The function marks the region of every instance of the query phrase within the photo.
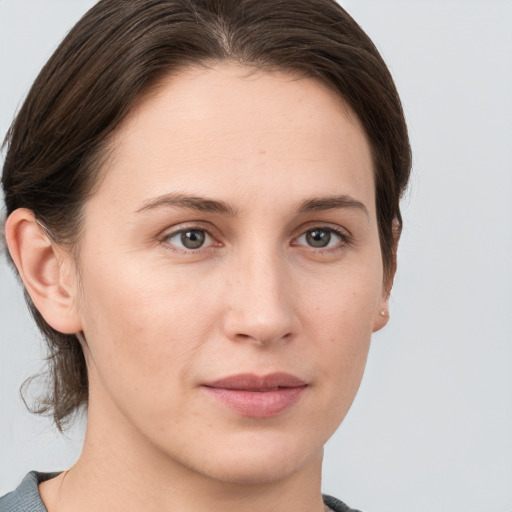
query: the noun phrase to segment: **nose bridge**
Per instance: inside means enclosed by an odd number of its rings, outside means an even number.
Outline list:
[[[226,316],[226,334],[233,339],[249,339],[260,344],[265,344],[291,337],[296,331],[298,322],[293,302],[293,297],[286,260],[277,248],[268,243],[239,253],[230,281],[228,293],[230,297],[229,306]]]

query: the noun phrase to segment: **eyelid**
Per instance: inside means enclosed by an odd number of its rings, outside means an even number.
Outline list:
[[[190,221],[190,223],[184,222],[163,230],[158,238],[161,243],[170,247],[177,252],[185,254],[191,254],[217,247],[225,245],[218,240],[222,238],[221,233],[216,233],[217,229],[209,223],[201,221]],[[324,252],[340,250],[352,244],[353,238],[349,230],[343,227],[323,222],[309,222],[296,230],[298,234],[294,236],[291,242],[291,246],[303,247],[316,252]],[[183,248],[170,242],[169,239],[187,231],[195,231],[193,230],[201,231],[211,238],[210,242],[196,249]],[[339,242],[333,246],[329,246],[316,248],[307,244],[297,243],[298,239],[314,229],[327,231],[338,237]],[[204,224],[208,224],[207,228]]]
[[[219,237],[212,234],[212,227],[206,227],[199,222],[194,221],[189,224],[185,223],[179,224],[170,228],[165,229],[158,238],[160,242],[175,251],[185,254],[192,254],[200,251],[204,251],[216,246],[218,247],[222,245],[218,240]],[[191,249],[178,246],[168,240],[187,231],[202,231],[213,241],[196,249]]]
[[[323,223],[308,223],[309,225],[301,227],[300,234],[293,238],[292,245],[295,246],[305,247],[313,251],[320,252],[333,251],[341,249],[348,246],[352,243],[352,236],[349,231],[339,226],[335,226]],[[297,243],[297,240],[309,232],[316,230],[323,230],[332,233],[339,238],[339,243],[334,246],[329,246],[317,248],[306,244],[301,244]]]

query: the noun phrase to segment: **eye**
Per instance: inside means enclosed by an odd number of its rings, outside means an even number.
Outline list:
[[[316,227],[308,230],[296,239],[295,245],[303,245],[318,249],[322,249],[334,247],[341,244],[346,241],[346,236],[339,231],[333,228],[323,227]]]
[[[173,233],[165,237],[165,241],[170,244],[171,244],[180,249],[191,250],[196,250],[201,248],[206,245],[210,245],[213,243],[213,239],[205,229],[189,228],[187,229],[183,229]]]

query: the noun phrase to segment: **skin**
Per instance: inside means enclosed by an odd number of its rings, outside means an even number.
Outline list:
[[[50,325],[63,332],[81,332],[90,380],[88,424],[83,452],[73,469],[39,486],[48,511],[186,510],[191,511],[221,510],[322,511],[320,481],[323,446],[349,410],[362,376],[372,333],[386,324],[388,290],[384,285],[376,216],[371,150],[358,120],[337,96],[316,80],[277,73],[254,72],[225,62],[211,67],[193,68],[167,79],[143,99],[115,133],[112,154],[97,192],[85,203],[84,234],[76,256],[51,241],[27,210],[18,210],[9,217],[5,231],[9,247],[32,299]],[[278,371],[293,374],[308,384],[295,405],[272,418],[245,418],[211,397],[202,386],[205,382],[240,373],[263,375]],[[183,246],[180,229],[205,237],[204,246],[192,250]],[[324,248],[310,246],[314,228],[329,242]]]

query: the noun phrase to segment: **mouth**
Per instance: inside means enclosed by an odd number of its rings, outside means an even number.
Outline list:
[[[251,374],[242,374],[231,376],[203,384],[202,388],[211,396],[223,405],[244,417],[259,418],[267,418],[281,414],[296,404],[308,386],[302,379],[286,373],[274,373],[264,376],[259,376]]]

